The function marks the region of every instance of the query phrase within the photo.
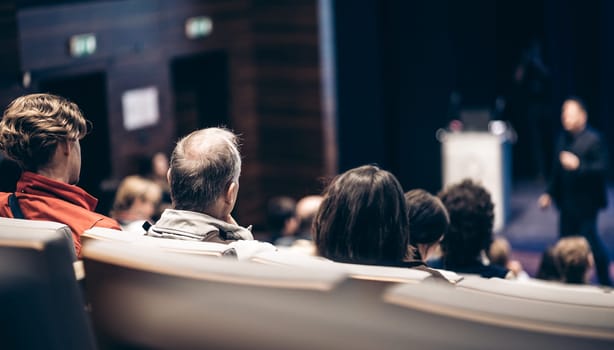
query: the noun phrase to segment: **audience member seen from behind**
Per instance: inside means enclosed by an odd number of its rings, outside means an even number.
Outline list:
[[[80,179],[81,161],[80,141],[87,133],[87,122],[77,105],[61,97],[48,94],[33,94],[16,98],[7,108],[0,123],[0,148],[7,157],[17,162],[23,171],[17,183],[16,193],[0,193],[0,216],[60,222],[70,227],[76,253],[80,255],[81,245],[80,236],[91,227],[121,228],[115,220],[94,212],[98,200],[76,185]]]
[[[488,250],[488,258],[491,264],[505,268],[512,272],[515,278],[525,280],[529,278],[529,275],[524,270],[520,261],[511,259],[512,248],[508,240],[503,237],[497,237],[492,242]]]
[[[298,227],[293,235],[282,237],[275,242],[275,245],[282,246],[295,246],[300,245],[309,250],[313,250],[312,239],[312,228],[315,217],[323,200],[323,197],[319,195],[309,195],[299,200],[296,206],[295,214],[295,218],[298,223]]]
[[[564,283],[575,284],[586,284],[589,280],[591,270],[594,265],[593,256],[588,242],[584,237],[578,236],[572,236],[559,239],[552,251],[555,265],[560,275],[560,281]]]
[[[318,255],[338,262],[394,266],[406,266],[405,262],[409,256],[409,225],[404,195],[400,184],[392,174],[375,166],[368,165],[352,169],[336,177],[324,192],[324,199],[315,218],[314,229],[314,238]]]
[[[158,221],[149,230],[146,235],[163,238],[228,243],[239,240],[253,240],[252,232],[238,225],[231,214],[236,202],[239,189],[239,179],[241,168],[241,161],[237,138],[232,132],[222,128],[208,128],[195,131],[180,140],[172,153],[168,179],[170,184],[173,207],[165,210]]]
[[[405,194],[408,212],[408,216],[410,227],[410,243],[414,250],[414,259],[420,261],[426,261],[434,248],[438,246],[441,240],[447,231],[449,224],[449,217],[447,211],[440,199],[421,189],[416,189],[410,191]]]
[[[431,267],[447,269],[458,273],[475,274],[488,278],[494,277],[505,278],[512,278],[513,276],[508,269],[488,264],[484,252],[489,248],[493,238],[494,207],[490,195],[486,189],[470,180],[465,180],[460,183],[448,187],[441,191],[438,195],[447,209],[450,219],[450,226],[441,243],[442,257],[437,260],[428,263]]]
[[[297,229],[297,221],[295,217],[296,202],[293,198],[286,196],[278,196],[270,199],[267,205],[267,228],[269,232],[269,241],[272,243],[276,242],[279,238],[293,235]]]
[[[557,269],[553,253],[553,247],[548,247],[542,254],[541,260],[536,274],[536,278],[538,279],[550,281],[560,281],[561,279],[560,273]]]
[[[137,175],[133,175],[123,179],[118,188],[113,205],[111,216],[119,222],[123,230],[132,232],[145,234],[145,230],[143,227],[144,222],[151,221],[160,203],[162,195],[162,189],[155,182]]]

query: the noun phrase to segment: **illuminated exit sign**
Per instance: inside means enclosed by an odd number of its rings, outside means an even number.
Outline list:
[[[70,37],[69,42],[69,52],[72,57],[80,57],[89,56],[95,53],[97,47],[96,38],[92,32],[87,34],[81,34]]]
[[[213,26],[212,21],[209,17],[203,16],[193,17],[187,19],[185,23],[185,33],[187,38],[191,39],[195,39],[204,37],[210,34]]]

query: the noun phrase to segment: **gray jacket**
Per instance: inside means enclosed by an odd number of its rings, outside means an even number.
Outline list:
[[[170,209],[166,209],[162,214],[160,218],[154,225],[150,227],[146,235],[154,237],[187,240],[201,241],[221,243],[229,243],[238,240],[254,240],[253,235],[249,230],[240,226],[231,224],[203,213],[183,210]]]

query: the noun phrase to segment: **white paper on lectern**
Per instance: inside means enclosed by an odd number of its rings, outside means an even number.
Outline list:
[[[158,89],[154,86],[147,87],[129,90],[125,91],[122,96],[123,125],[126,130],[133,130],[155,125],[158,123],[159,117]]]

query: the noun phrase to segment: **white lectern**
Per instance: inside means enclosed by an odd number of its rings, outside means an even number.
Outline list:
[[[511,145],[505,136],[493,134],[489,132],[449,132],[439,138],[442,144],[443,180],[444,187],[461,181],[466,178],[470,178],[481,184],[490,192],[494,205],[495,220],[494,227],[495,232],[501,231],[506,222],[509,205],[509,195],[511,187]]]

